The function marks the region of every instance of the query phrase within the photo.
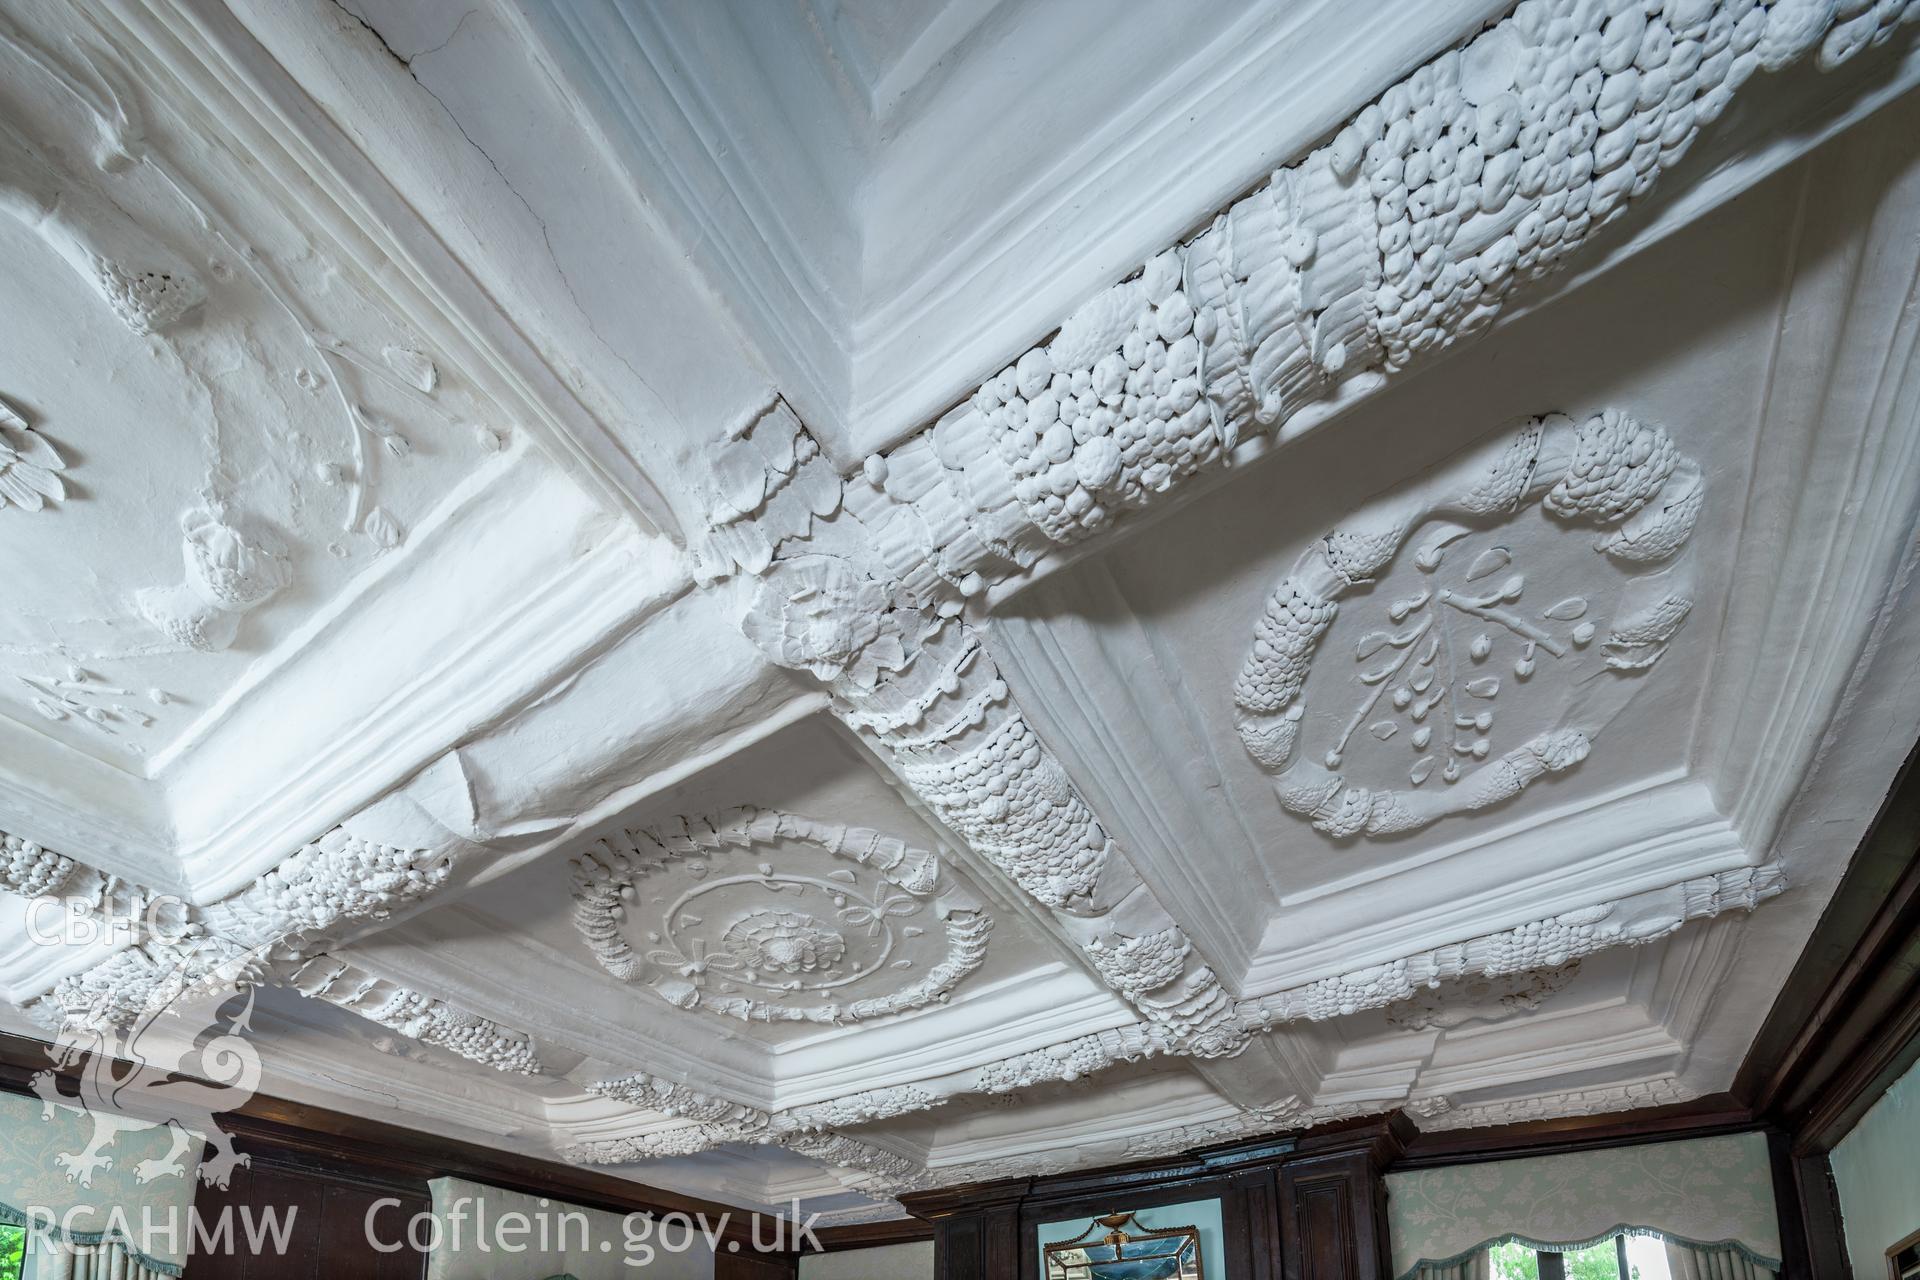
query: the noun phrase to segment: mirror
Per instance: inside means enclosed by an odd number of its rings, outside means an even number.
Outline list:
[[[1044,1247],[1046,1280],[1203,1280],[1198,1228],[1187,1226],[1157,1229],[1148,1227],[1130,1213],[1101,1216],[1080,1235],[1069,1240],[1047,1243]]]

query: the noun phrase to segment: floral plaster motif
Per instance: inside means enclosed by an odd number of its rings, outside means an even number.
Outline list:
[[[1803,59],[1829,70],[1890,39],[1920,15],[1920,0],[1673,0],[1626,7],[1573,0],[1526,0],[1467,44],[1429,60],[1351,117],[1329,143],[1283,167],[1188,240],[1169,246],[1068,314],[1053,337],[1017,355],[949,413],[888,453],[872,455],[840,501],[868,529],[893,573],[920,605],[953,605],[1016,581],[1045,556],[1093,537],[1130,512],[1159,505],[1191,479],[1259,453],[1243,449],[1362,378],[1394,374],[1487,331],[1520,288],[1561,271],[1584,245],[1654,188],[1757,73],[1778,71]],[[737,554],[712,556],[715,573],[736,563],[756,574],[784,540],[802,541],[810,527],[791,500],[742,511],[747,502],[716,503],[713,519]],[[769,466],[752,465],[750,497],[795,472],[784,435]],[[817,492],[815,509],[833,510],[832,496]]]
[[[992,918],[941,880],[937,857],[880,833],[755,809],[743,809],[604,840],[574,861],[575,923],[604,968],[625,980],[644,982],[677,1007],[709,1009],[745,1020],[838,1022],[876,1017],[942,1001],[983,960]]]
[[[66,464],[54,446],[35,431],[12,406],[0,399],[0,509],[10,505],[26,511],[40,511],[47,503],[65,500],[66,492],[60,473],[66,469]]]
[[[747,620],[747,635],[785,666],[804,668],[825,682],[845,678],[862,688],[871,689],[884,671],[897,670],[907,661],[899,627],[891,612],[892,597],[884,585],[856,573],[844,560],[816,555],[783,564],[788,591],[763,611],[756,609]]]

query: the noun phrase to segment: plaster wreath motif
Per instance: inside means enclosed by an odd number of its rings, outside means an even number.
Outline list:
[[[65,500],[66,492],[60,473],[66,469],[65,461],[54,446],[36,431],[14,407],[0,398],[0,510],[10,504],[25,511],[40,511],[49,503]]]
[[[604,968],[624,981],[644,981],[677,1008],[704,1008],[749,1021],[855,1022],[941,1002],[982,963],[993,920],[979,905],[942,880],[937,855],[868,829],[823,823],[772,811],[744,808],[608,838],[573,859],[575,926]],[[765,859],[742,868],[735,861],[745,855]],[[629,933],[645,931],[637,945]]]
[[[1587,757],[1599,724],[1556,724],[1496,754],[1497,721],[1530,684],[1573,679],[1570,669],[1590,647],[1607,673],[1630,680],[1657,664],[1693,606],[1682,579],[1668,569],[1627,580],[1605,599],[1606,584],[1544,604],[1529,597],[1527,575],[1506,546],[1489,546],[1462,566],[1450,550],[1475,529],[1508,522],[1537,502],[1565,528],[1596,527],[1595,555],[1635,573],[1674,560],[1690,538],[1703,502],[1704,482],[1698,464],[1681,455],[1663,429],[1609,409],[1578,422],[1559,414],[1531,420],[1511,435],[1469,451],[1421,482],[1372,504],[1310,547],[1269,597],[1235,686],[1236,724],[1245,749],[1276,779],[1281,804],[1333,837],[1398,833],[1507,800],[1544,774],[1572,769]],[[1304,696],[1309,674],[1348,594],[1382,579],[1409,540],[1417,538],[1418,587],[1370,609],[1354,647],[1354,708],[1335,721],[1318,712],[1317,720],[1338,726],[1318,760],[1296,756],[1296,739],[1315,730]],[[1346,755],[1363,726],[1381,744],[1400,738],[1409,747],[1405,786],[1359,785],[1346,768]]]

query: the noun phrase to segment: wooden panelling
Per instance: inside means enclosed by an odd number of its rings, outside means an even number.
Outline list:
[[[882,1221],[816,1229],[813,1235],[823,1253],[895,1244],[930,1241],[934,1239],[935,1231],[932,1223],[910,1216]]]
[[[238,1170],[227,1189],[202,1186],[196,1197],[197,1217],[212,1230],[225,1221],[231,1228],[231,1246],[193,1253],[187,1272],[198,1280],[418,1280],[424,1273],[426,1256],[406,1241],[407,1223],[431,1207],[424,1185],[411,1189],[346,1181],[332,1173],[289,1168],[263,1162]],[[266,1215],[276,1215],[284,1234],[247,1230],[270,1221]],[[375,1246],[398,1243],[401,1247],[389,1253]],[[369,1235],[368,1216],[373,1215],[375,1232]]]
[[[1391,1260],[1384,1213],[1384,1197],[1377,1164],[1366,1152],[1355,1152],[1284,1163],[1277,1172],[1282,1245],[1284,1280],[1387,1280]]]
[[[1755,1040],[1734,1085],[1734,1092],[1793,1135],[1798,1153],[1828,1152],[1894,1080],[1920,1058],[1920,770],[1911,755]]]
[[[797,1258],[791,1254],[760,1255],[720,1252],[715,1259],[714,1280],[794,1280],[797,1276]],[[637,1273],[644,1276],[644,1268]]]

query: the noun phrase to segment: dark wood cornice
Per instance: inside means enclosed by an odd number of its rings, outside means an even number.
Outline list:
[[[1791,1133],[1798,1153],[1829,1151],[1894,1080],[1920,1059],[1920,769],[1911,753],[1754,1041],[1732,1089],[1755,1113]]]
[[[823,1252],[829,1252],[932,1241],[936,1233],[932,1222],[910,1216],[882,1221],[816,1229],[814,1235]]]
[[[1031,1178],[1015,1178],[968,1184],[958,1187],[932,1189],[900,1196],[899,1200],[912,1216],[930,1222],[957,1214],[1018,1203],[1027,1196],[1034,1184]]]
[[[1403,1114],[1396,1112],[1328,1123],[1309,1129],[1247,1138],[1125,1165],[1029,1178],[1014,1178],[932,1190],[901,1196],[901,1203],[916,1217],[929,1221],[995,1206],[1021,1204],[1061,1204],[1090,1197],[1131,1197],[1223,1179],[1240,1169],[1277,1163],[1283,1160],[1360,1153],[1381,1169],[1393,1163],[1418,1131]]]
[[[1665,1140],[1752,1131],[1763,1127],[1761,1119],[1731,1094],[1721,1093],[1688,1102],[1630,1112],[1539,1120],[1496,1127],[1432,1132],[1417,1135],[1393,1164],[1393,1169],[1410,1169],[1552,1154]]]

